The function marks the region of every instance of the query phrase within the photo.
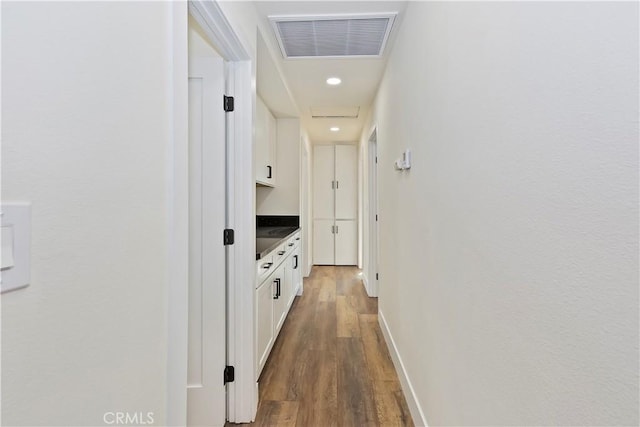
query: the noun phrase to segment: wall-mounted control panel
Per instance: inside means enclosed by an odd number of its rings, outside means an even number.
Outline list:
[[[0,208],[1,230],[1,241],[0,256],[1,260],[0,271],[0,292],[3,293],[28,286],[30,283],[30,246],[31,224],[31,204],[26,202],[2,203]]]
[[[402,157],[396,160],[394,166],[396,170],[406,170],[411,168],[411,151],[408,149],[402,153]]]

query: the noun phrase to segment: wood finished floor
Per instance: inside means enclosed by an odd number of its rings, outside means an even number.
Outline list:
[[[314,266],[310,277],[304,280],[304,295],[296,298],[259,380],[260,400],[256,421],[251,426],[296,426],[300,427],[351,426],[414,426],[378,322],[377,299],[368,297],[355,267]]]

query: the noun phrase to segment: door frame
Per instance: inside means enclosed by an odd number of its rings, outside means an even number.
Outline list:
[[[368,233],[369,237],[368,246],[368,284],[367,288],[369,297],[377,297],[379,294],[379,281],[376,276],[378,272],[379,256],[378,220],[375,219],[378,214],[378,197],[377,150],[377,139],[378,129],[375,125],[367,141],[368,155],[368,210],[369,214],[368,221]]]
[[[167,225],[169,238],[167,261],[169,282],[167,294],[167,364],[166,425],[186,426],[187,414],[188,275],[188,85],[188,18],[189,14],[198,22],[209,40],[227,63],[227,95],[235,96],[235,111],[227,116],[227,228],[235,228],[235,244],[227,247],[227,363],[235,367],[235,382],[227,384],[227,420],[234,422],[251,421],[255,415],[258,401],[257,384],[253,376],[254,345],[253,340],[253,297],[255,236],[255,220],[254,215],[255,185],[252,174],[245,171],[253,171],[253,143],[252,126],[255,107],[252,84],[252,61],[250,55],[229,23],[217,2],[198,0],[186,2],[167,2],[171,39],[171,60],[173,103],[169,118],[172,128],[172,139],[167,151],[168,215]]]

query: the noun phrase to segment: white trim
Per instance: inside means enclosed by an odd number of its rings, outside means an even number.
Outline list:
[[[241,61],[251,59],[234,30],[226,18],[217,1],[189,0],[189,12],[202,28],[209,40],[216,48],[223,58],[228,61]]]
[[[229,211],[228,226],[236,231],[234,245],[229,247],[229,259],[233,263],[228,266],[228,362],[235,367],[235,381],[227,386],[228,406],[227,420],[236,423],[246,423],[254,420],[258,403],[257,384],[254,375],[255,352],[254,341],[254,332],[255,248],[255,182],[253,174],[253,119],[255,107],[252,84],[252,64],[250,60],[230,63],[230,76],[233,75],[233,95],[235,99],[235,109],[229,130],[232,134],[230,140],[233,151],[229,153],[228,178],[232,189],[232,197],[229,201]]]
[[[255,183],[253,175],[253,121],[255,106],[251,57],[216,1],[191,0],[187,3],[189,12],[202,28],[208,39],[225,60],[230,62],[227,66],[227,95],[235,96],[235,111],[227,117],[227,145],[233,148],[227,152],[228,195],[227,227],[235,229],[235,244],[227,248],[227,363],[235,367],[235,382],[227,384],[227,420],[236,423],[252,422],[255,417],[258,401],[258,390],[254,375],[254,345],[253,334],[255,266]],[[179,424],[183,425],[187,422],[185,416]],[[184,38],[188,34],[185,27]],[[185,362],[185,385],[186,381],[186,366]]]
[[[172,48],[170,58],[172,99],[169,121],[171,128],[171,141],[167,149],[166,166],[167,206],[168,218],[167,223],[169,240],[167,255],[168,280],[167,299],[167,357],[166,424],[170,426],[186,425],[187,413],[187,368],[188,346],[188,210],[188,71],[188,16],[186,4],[182,2],[166,3],[169,10],[169,27],[167,44]]]
[[[405,398],[415,425],[420,426],[428,427],[427,420],[421,408],[413,387],[398,350],[394,341],[383,313],[379,310],[378,315],[379,323],[397,373],[398,375]]]
[[[379,227],[376,218],[378,211],[378,185],[377,168],[376,159],[378,152],[378,131],[377,124],[374,124],[364,145],[366,146],[366,159],[363,159],[367,165],[366,178],[367,186],[364,190],[367,194],[366,200],[368,216],[365,219],[366,223],[365,232],[367,236],[365,250],[367,254],[365,258],[367,262],[365,269],[371,279],[371,283],[366,289],[370,297],[377,297],[379,294],[380,281],[376,278],[379,271]]]

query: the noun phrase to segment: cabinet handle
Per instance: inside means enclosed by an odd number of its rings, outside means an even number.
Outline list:
[[[268,173],[267,178],[270,179],[272,178],[272,166],[267,166],[268,170]]]
[[[272,262],[268,262],[263,264],[262,263],[261,268],[268,269],[272,266],[273,263]]]
[[[336,181],[336,187],[334,188],[339,189],[339,181]]]
[[[300,237],[298,237],[294,240],[299,241],[300,239]]]
[[[298,255],[294,255],[295,264],[293,268],[296,269],[298,268]]]
[[[294,246],[294,243],[289,243],[288,245],[289,247]]]
[[[273,297],[273,299],[279,299],[280,293],[280,284],[279,286],[280,279],[275,279],[274,282],[276,285],[276,293]]]
[[[284,251],[280,251],[279,250],[278,255],[281,256],[287,251],[282,250]]]

